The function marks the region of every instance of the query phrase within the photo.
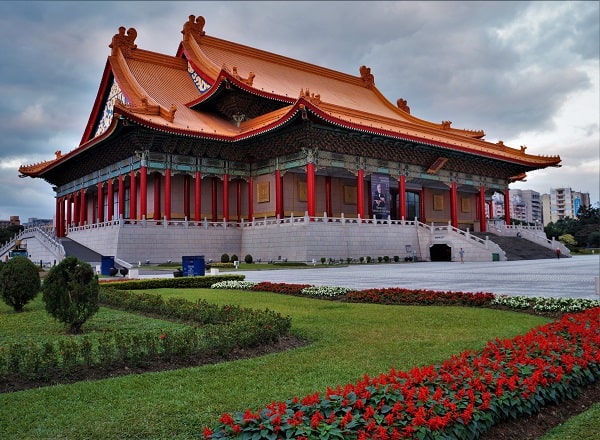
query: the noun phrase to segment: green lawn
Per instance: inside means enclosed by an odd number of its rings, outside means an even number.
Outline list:
[[[261,408],[271,402],[325,390],[327,386],[355,382],[365,374],[374,375],[394,368],[406,370],[416,366],[434,364],[467,349],[477,349],[494,337],[511,338],[547,321],[543,318],[512,312],[460,307],[416,307],[351,304],[267,293],[202,289],[173,290],[158,290],[166,296],[182,296],[190,300],[201,298],[220,304],[237,304],[258,309],[266,308],[292,317],[292,333],[312,341],[310,345],[287,352],[251,359],[167,372],[146,374],[43,388],[0,395],[0,439],[126,439],[193,438],[199,435],[204,425],[212,425],[222,413]],[[94,320],[106,314],[111,316],[110,326],[131,326],[137,318],[124,313],[119,320],[116,313],[102,309],[101,313],[89,323],[90,329],[97,325]],[[31,310],[43,306],[38,298],[19,319],[27,326],[40,330],[38,320],[44,319]],[[13,313],[2,304],[0,308],[0,328],[4,328]],[[29,315],[33,321],[29,324],[23,319]]]

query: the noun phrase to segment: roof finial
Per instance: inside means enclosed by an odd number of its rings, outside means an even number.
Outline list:
[[[361,75],[361,78],[365,84],[366,88],[370,88],[375,85],[374,84],[374,76],[375,75],[371,74],[371,69],[363,65],[364,66],[361,66],[359,70]]]
[[[205,23],[205,19],[201,16],[195,17],[194,15],[190,15],[187,22],[184,24],[182,32],[184,41],[188,41],[192,36],[196,41],[205,34],[204,27]]]
[[[410,108],[407,103],[407,100],[402,98],[399,98],[397,101],[397,107],[401,110],[405,111],[406,113],[410,114]]]
[[[118,33],[113,36],[111,43],[109,46],[112,50],[111,54],[112,56],[116,55],[118,49],[120,49],[124,56],[129,55],[131,50],[137,49],[137,45],[134,42],[137,36],[137,31],[133,28],[129,28],[125,34],[126,27],[122,26],[118,29]]]

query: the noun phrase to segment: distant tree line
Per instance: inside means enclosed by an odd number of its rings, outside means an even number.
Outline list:
[[[596,204],[596,207],[581,206],[575,218],[566,217],[555,222],[550,222],[544,229],[547,237],[558,239],[570,248],[600,248],[600,204]]]

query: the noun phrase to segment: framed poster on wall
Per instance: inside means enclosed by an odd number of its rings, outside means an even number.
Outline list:
[[[257,201],[258,203],[262,203],[269,202],[270,200],[270,187],[269,182],[260,182],[258,183],[257,184]]]

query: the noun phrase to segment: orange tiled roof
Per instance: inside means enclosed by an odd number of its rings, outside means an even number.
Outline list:
[[[303,107],[334,124],[395,137],[431,143],[442,147],[516,162],[537,168],[560,164],[560,156],[550,157],[526,154],[524,146],[519,149],[507,147],[500,142],[495,144],[482,140],[484,131],[453,129],[449,121],[434,123],[412,116],[406,101],[399,99],[396,106],[387,100],[375,86],[374,78],[369,69],[362,65],[358,77],[205,35],[203,18],[190,16],[182,31],[183,36],[177,56],[169,56],[137,48],[135,41],[138,33],[132,28],[126,31],[122,26],[112,40],[109,64],[115,80],[129,104],[115,103],[115,113],[133,119],[142,124],[162,130],[194,136],[209,136],[232,141],[258,133],[279,123]],[[203,94],[197,88],[188,71],[188,62],[210,89],[219,86],[223,80],[234,81],[241,88],[253,94],[279,100],[283,108],[238,124],[206,112],[196,110],[191,107],[203,99]],[[21,172],[31,173],[44,166],[21,167]],[[94,139],[85,139],[80,148],[84,148]],[[58,158],[45,162],[46,166],[67,157]]]

